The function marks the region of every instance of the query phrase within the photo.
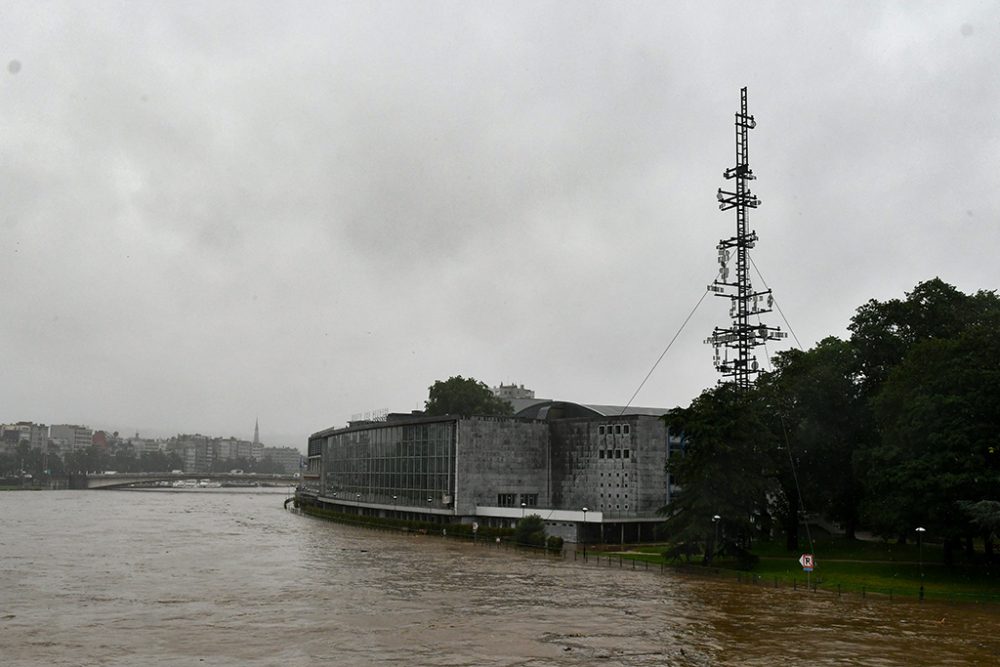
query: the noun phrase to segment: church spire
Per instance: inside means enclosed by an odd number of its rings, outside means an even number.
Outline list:
[[[260,444],[259,433],[259,417],[255,421],[255,427],[254,431],[253,444],[256,445]]]

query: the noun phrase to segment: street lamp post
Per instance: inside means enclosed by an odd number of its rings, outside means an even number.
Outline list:
[[[582,508],[583,516],[583,524],[581,527],[582,532],[585,534],[586,515],[587,515],[588,510],[587,506]],[[583,553],[585,561],[587,560],[586,543],[585,538],[583,541]]]
[[[523,519],[525,515],[526,503],[522,502],[521,504],[522,514],[522,519]]]
[[[718,552],[719,530],[719,526],[721,519],[720,515],[717,514],[713,516],[712,520],[715,526],[715,539],[713,543],[713,549]]]
[[[923,527],[918,527],[914,530],[917,534],[918,544],[918,552],[920,572],[920,600],[923,600],[924,596],[924,574],[922,558],[922,538],[923,534],[927,530]]]

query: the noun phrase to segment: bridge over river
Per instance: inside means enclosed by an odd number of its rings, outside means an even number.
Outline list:
[[[288,474],[205,473],[163,472],[143,473],[94,473],[83,475],[73,475],[70,479],[70,487],[76,489],[104,489],[119,488],[139,484],[152,484],[165,481],[169,482],[189,480],[227,483],[233,486],[278,486],[298,484],[299,477]]]

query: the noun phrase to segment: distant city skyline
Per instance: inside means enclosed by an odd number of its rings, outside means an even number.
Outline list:
[[[97,426],[87,421],[72,423],[62,420],[45,421],[41,420],[6,418],[0,417],[0,425],[22,422],[44,425],[50,428],[54,426],[71,425],[87,428],[93,433],[100,431],[110,434],[117,432],[120,439],[126,440],[138,438],[143,439],[167,439],[182,435],[200,435],[217,439],[235,438],[253,443],[258,435],[259,420],[255,420],[255,425],[251,428],[249,436],[238,433],[213,433],[202,430],[197,430],[142,428],[122,428],[118,426]],[[294,447],[305,453],[306,444],[290,441],[283,441],[279,439],[269,440],[265,437],[260,437],[259,443],[271,447]]]

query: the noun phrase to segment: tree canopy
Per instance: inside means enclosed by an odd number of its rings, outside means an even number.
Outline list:
[[[792,350],[775,355],[773,371],[763,375],[748,392],[738,395],[727,385],[708,390],[686,407],[665,416],[669,427],[686,435],[686,455],[668,465],[681,491],[676,502],[666,509],[668,531],[677,540],[712,539],[710,516],[724,516],[727,536],[737,542],[758,535],[785,533],[789,549],[797,546],[803,511],[840,523],[851,537],[859,526],[886,537],[911,538],[918,525],[950,548],[962,543],[971,551],[972,537],[982,537],[990,555],[1000,502],[1000,301],[994,292],[966,294],[937,278],[918,284],[904,299],[871,300],[858,308],[850,323],[851,339],[825,338],[809,351]]]
[[[687,408],[676,408],[665,417],[672,430],[682,432],[690,445],[685,455],[668,461],[668,472],[680,482],[680,490],[673,502],[660,512],[667,517],[666,526],[674,540],[685,542],[706,542],[705,562],[710,563],[713,555],[723,546],[716,543],[715,536],[744,550],[768,523],[768,499],[777,489],[769,458],[763,453],[771,437],[763,435],[768,427],[758,419],[761,413],[755,396],[739,394],[732,385],[720,385],[703,393]]]
[[[513,414],[513,409],[509,402],[494,395],[486,384],[473,378],[464,378],[459,374],[443,381],[437,380],[429,389],[429,395],[425,403],[425,412],[429,415],[444,415],[449,414],[466,416],[471,415],[503,416]]]

